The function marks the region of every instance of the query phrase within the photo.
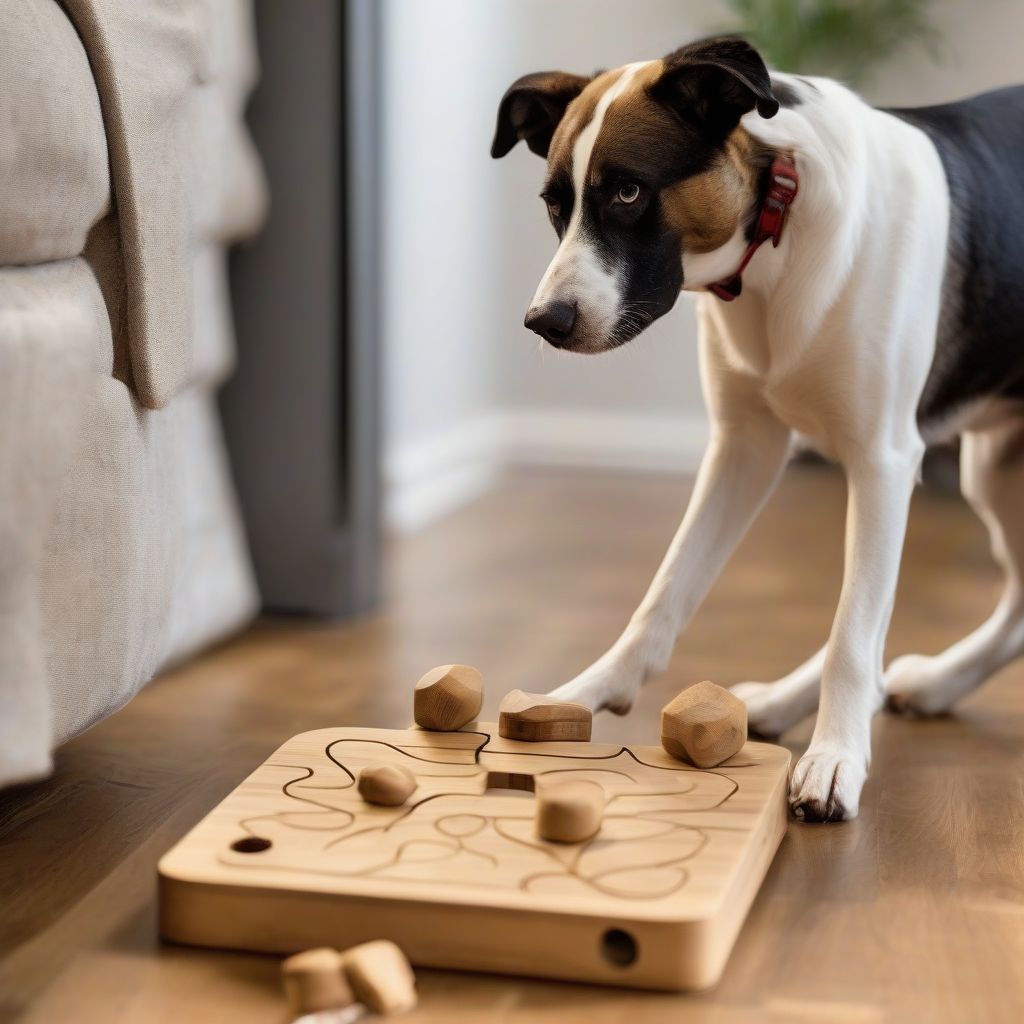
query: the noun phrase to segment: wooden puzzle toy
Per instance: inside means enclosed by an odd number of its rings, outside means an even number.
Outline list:
[[[719,765],[741,750],[747,736],[747,715],[745,703],[728,691],[709,681],[704,681],[683,690],[661,712],[661,738],[664,749],[675,758],[688,761],[698,767],[709,768]]]
[[[289,739],[200,822],[160,862],[160,927],[165,938],[191,944],[289,954],[318,946],[345,948],[381,938],[396,942],[415,965],[679,990],[704,987],[716,981],[787,825],[788,750],[751,741],[715,770],[698,770],[655,746],[569,741],[518,741],[500,737],[494,724],[481,723],[456,732],[345,727],[314,730]],[[548,841],[537,834],[537,803],[553,784],[584,783],[603,791],[603,814],[597,835],[572,843]],[[366,768],[385,763],[413,774],[418,789],[401,807],[368,804],[356,784]]]

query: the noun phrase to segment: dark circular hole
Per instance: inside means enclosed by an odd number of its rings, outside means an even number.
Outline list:
[[[605,959],[612,964],[623,967],[628,966],[636,961],[638,954],[638,946],[634,937],[628,932],[621,929],[614,928],[606,931],[603,935],[601,941],[601,952]]]
[[[237,840],[231,844],[231,849],[238,852],[245,853],[256,853],[264,851],[270,848],[272,844],[271,840],[263,837],[252,836],[248,836]]]

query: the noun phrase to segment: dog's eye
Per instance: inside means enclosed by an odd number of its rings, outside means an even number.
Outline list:
[[[628,183],[621,186],[618,191],[616,197],[618,201],[626,205],[631,204],[639,198],[640,192],[640,186],[635,183]]]
[[[544,201],[547,207],[549,215],[552,219],[557,220],[561,214],[561,204],[557,199],[548,195],[542,195],[541,197]]]

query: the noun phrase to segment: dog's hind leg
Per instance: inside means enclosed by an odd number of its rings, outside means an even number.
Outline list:
[[[893,710],[924,715],[942,714],[988,679],[995,672],[1024,653],[1024,420],[1018,418],[982,432],[964,434],[961,452],[961,485],[964,495],[989,528],[993,555],[1005,572],[1006,581],[1002,596],[992,616],[970,635],[936,656],[909,655],[895,659],[886,672],[887,705]]]
[[[775,738],[815,710],[817,706],[827,647],[822,647],[817,653],[786,676],[773,683],[745,682],[732,687],[732,692],[747,704],[749,729],[751,733],[767,738]]]

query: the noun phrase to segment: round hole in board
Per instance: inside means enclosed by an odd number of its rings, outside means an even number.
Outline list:
[[[231,844],[231,849],[237,852],[244,853],[257,853],[262,852],[270,848],[272,844],[271,840],[263,837],[253,836],[248,836],[237,840]]]
[[[622,929],[613,928],[606,931],[601,938],[601,951],[605,960],[617,966],[624,967],[631,965],[638,959],[638,945],[634,937],[628,932]]]

